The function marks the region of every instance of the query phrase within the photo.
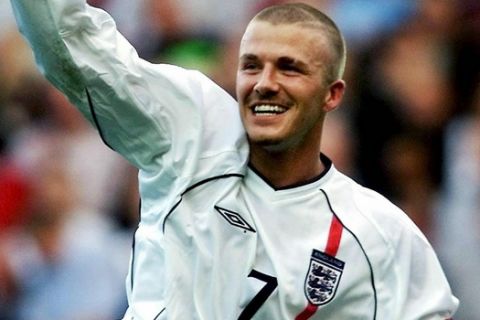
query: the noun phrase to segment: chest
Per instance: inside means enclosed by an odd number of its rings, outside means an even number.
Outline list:
[[[365,319],[370,319],[374,302],[369,265],[355,235],[351,234],[338,218],[320,188],[296,194],[283,194],[279,196],[254,192],[241,183],[223,181],[217,184],[209,184],[184,196],[167,221],[167,265],[169,284],[175,288],[168,296],[173,305],[185,299],[195,302],[189,310],[190,314],[208,313],[208,318],[245,319],[307,319],[322,315],[322,319],[327,317],[349,316],[350,308],[337,308],[348,300],[358,318],[358,306],[366,307]],[[191,288],[188,292],[179,293],[178,288]],[[206,301],[223,301],[213,306]],[[205,305],[211,305],[204,311],[196,310]]]

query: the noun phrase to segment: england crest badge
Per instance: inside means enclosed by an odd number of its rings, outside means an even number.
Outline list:
[[[307,298],[310,303],[316,306],[320,306],[329,303],[334,297],[338,287],[343,271],[345,264],[346,263],[336,258],[314,249],[311,257],[309,269],[305,281],[305,293]]]

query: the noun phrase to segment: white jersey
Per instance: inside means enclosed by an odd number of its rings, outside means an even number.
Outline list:
[[[105,142],[140,168],[141,220],[135,235],[127,288],[129,306],[125,319],[147,320],[160,319],[323,319],[387,319],[410,320],[451,318],[457,306],[435,254],[425,238],[404,213],[378,194],[362,187],[336,170],[327,157],[321,156],[327,169],[320,177],[302,185],[276,190],[248,165],[248,147],[236,103],[226,92],[200,73],[166,65],[154,65],[139,59],[134,50],[116,30],[114,22],[105,12],[88,6],[81,0],[12,0],[19,26],[34,49],[39,66],[46,76],[70,98],[97,128]]]

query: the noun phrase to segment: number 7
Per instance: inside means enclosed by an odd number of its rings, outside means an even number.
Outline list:
[[[257,271],[253,269],[247,277],[252,277],[264,282],[265,282],[265,286],[261,289],[249,303],[242,312],[237,320],[247,320],[251,319],[264,303],[273,292],[278,285],[277,278]]]

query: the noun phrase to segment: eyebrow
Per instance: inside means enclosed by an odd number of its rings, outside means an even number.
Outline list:
[[[278,57],[277,63],[283,65],[292,65],[305,70],[308,70],[308,64],[300,60],[297,60],[293,58],[289,57],[280,57],[279,59]]]
[[[300,60],[291,57],[285,56],[283,56],[278,58],[276,62],[277,64],[286,65],[293,65],[303,69],[308,69],[308,64]],[[251,54],[247,53],[242,55],[239,59],[241,60],[239,61],[255,61],[259,60],[258,56],[254,54]]]
[[[258,60],[258,57],[254,54],[244,54],[238,59],[241,61],[251,61]]]

